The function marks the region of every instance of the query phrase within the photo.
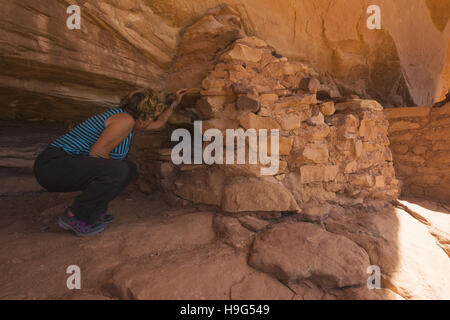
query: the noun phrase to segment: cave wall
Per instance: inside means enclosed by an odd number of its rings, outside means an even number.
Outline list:
[[[108,106],[116,106],[122,95],[137,87],[149,87],[161,91],[164,86],[164,77],[170,66],[175,47],[178,29],[167,25],[141,1],[61,1],[57,0],[43,1],[24,0],[3,2],[0,14],[0,86],[2,118],[49,119],[71,119],[80,120]],[[65,11],[72,2],[81,5],[81,30],[69,30],[66,26],[66,21],[69,16]]]
[[[306,62],[317,70],[323,78],[332,77],[343,94],[355,93],[364,98],[374,98],[386,106],[428,105],[440,99],[450,86],[448,70],[449,8],[447,0],[380,0],[376,1],[356,0],[282,1],[260,0],[203,0],[186,2],[181,0],[106,0],[102,1],[70,0],[51,0],[43,2],[25,0],[4,2],[0,14],[0,93],[2,97],[0,118],[6,119],[20,118],[33,119],[81,119],[108,105],[117,105],[121,94],[137,87],[149,87],[159,90],[176,88],[191,80],[187,71],[183,82],[177,82],[177,78],[171,76],[172,69],[176,69],[182,55],[187,52],[183,48],[196,47],[195,41],[181,44],[177,41],[186,28],[200,19],[208,9],[214,8],[220,3],[228,3],[239,13],[243,27],[247,34],[257,36],[291,59]],[[366,9],[371,3],[381,6],[382,30],[369,31],[366,27]],[[68,17],[66,9],[69,4],[79,4],[82,12],[82,30],[68,30],[65,24]]]
[[[402,195],[424,197],[448,202],[450,198],[450,145],[449,141],[450,131],[450,102],[441,107],[435,108],[420,107],[388,109],[384,110],[386,117],[389,121],[389,137],[394,160],[394,165],[398,179],[402,181]]]
[[[164,2],[170,10],[170,14],[159,1],[157,6],[150,0],[149,5],[156,10],[171,23],[187,22],[213,3],[225,2],[234,7],[240,14],[247,33],[265,40],[286,56],[306,62],[322,74],[329,74],[340,84],[344,91],[366,97],[375,98],[384,104],[393,106],[428,105],[438,100],[443,90],[448,90],[443,74],[447,44],[450,32],[447,21],[450,15],[450,8],[445,1],[403,0],[398,1],[384,0],[373,1],[359,0],[327,0],[311,1],[307,0],[287,1],[254,0],[246,1],[235,0],[221,1],[194,1],[187,4],[180,0],[170,0]],[[372,31],[366,28],[367,11],[368,5],[378,4],[381,8],[382,30]]]

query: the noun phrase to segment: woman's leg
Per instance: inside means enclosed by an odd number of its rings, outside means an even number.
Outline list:
[[[135,181],[138,175],[138,172],[136,164],[134,162],[127,160],[122,161],[127,165],[129,170],[129,174],[126,180],[122,186],[121,191],[127,186],[131,183]]]
[[[87,185],[82,194],[75,199],[72,210],[80,219],[89,223],[93,223],[98,220],[101,214],[106,212],[110,201],[117,197],[123,190],[128,185],[137,177],[137,167],[132,161],[123,161],[107,159],[92,158],[103,161],[95,161],[99,166],[97,173],[92,181]]]
[[[84,164],[88,166],[94,171],[90,171],[90,178],[83,191],[75,200],[72,206],[72,212],[81,220],[90,224],[94,223],[99,219],[101,214],[107,211],[109,202],[119,195],[123,188],[129,176],[129,168],[123,161],[108,159],[92,158]]]
[[[92,224],[98,220],[102,212],[106,212],[109,202],[116,197],[131,180],[132,170],[129,165],[124,161],[109,159],[96,158],[85,156],[73,156],[65,154],[64,151],[52,151],[52,154],[37,159],[35,167],[36,177],[43,187],[52,192],[66,192],[70,191],[83,190],[83,193],[76,198],[71,210],[79,220]]]
[[[44,150],[36,159],[34,165],[34,175],[41,186],[50,192],[70,192],[83,190],[83,180],[77,181],[69,174],[72,171],[65,165],[66,161],[65,160],[73,156],[66,154],[63,150],[56,148],[51,148],[51,147]]]

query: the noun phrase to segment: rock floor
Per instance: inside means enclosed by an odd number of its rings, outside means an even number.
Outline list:
[[[210,207],[196,206],[173,208],[162,202],[158,194],[144,195],[131,185],[121,196],[112,202],[109,212],[117,218],[102,234],[93,237],[79,238],[58,228],[56,220],[64,204],[69,203],[75,194],[52,194],[39,190],[5,194],[0,197],[0,299],[288,299],[450,299],[449,225],[450,221],[449,207],[425,200],[409,199],[377,212],[365,212],[355,208],[331,215],[321,224],[298,220],[296,216],[279,214],[223,215]],[[366,285],[368,265],[379,265],[382,273],[382,290],[369,290]],[[81,270],[81,290],[68,290],[66,268],[71,265],[78,265]]]

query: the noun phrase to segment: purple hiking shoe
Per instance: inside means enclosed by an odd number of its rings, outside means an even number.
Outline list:
[[[83,237],[97,234],[105,230],[105,224],[103,223],[88,224],[76,218],[75,216],[71,217],[68,214],[69,208],[65,208],[64,212],[59,218],[58,222],[59,226],[65,230],[71,230],[75,232],[77,236]]]
[[[98,223],[102,223],[107,224],[111,223],[114,219],[114,216],[109,214],[102,213],[98,221],[96,222]]]

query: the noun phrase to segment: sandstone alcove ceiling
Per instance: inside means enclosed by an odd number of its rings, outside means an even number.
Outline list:
[[[0,20],[2,41],[0,48],[2,85],[5,98],[3,117],[36,118],[35,112],[27,113],[32,98],[35,108],[49,109],[56,108],[52,116],[45,114],[49,118],[65,118],[58,110],[58,105],[65,104],[69,110],[77,110],[70,116],[81,118],[87,108],[117,105],[119,97],[131,87],[173,88],[175,79],[170,76],[170,69],[177,66],[173,59],[181,49],[177,48],[179,32],[202,17],[205,11],[219,4],[215,1],[182,2],[178,0],[160,1],[71,1],[81,6],[83,13],[83,29],[71,30],[61,27],[65,25],[67,1],[54,1],[38,4],[31,0],[19,2],[10,2],[4,6]],[[324,77],[332,77],[345,93],[355,93],[364,98],[375,98],[386,106],[430,105],[443,97],[449,88],[447,49],[449,36],[449,25],[442,30],[447,12],[441,2],[420,0],[408,1],[380,1],[383,25],[382,30],[373,31],[365,28],[367,0],[338,1],[322,0],[313,2],[304,0],[280,2],[268,1],[233,1],[227,1],[239,14],[242,26],[247,34],[262,38],[284,55],[292,59],[308,63]],[[197,44],[188,42],[180,46],[193,47]],[[264,12],[271,12],[271,16],[264,16]],[[401,10],[406,6],[408,11]]]
[[[436,28],[443,32],[446,28],[447,25],[450,18],[450,8],[446,2],[445,0],[427,0],[426,3],[428,8],[430,12],[430,14],[434,24],[435,24]]]

